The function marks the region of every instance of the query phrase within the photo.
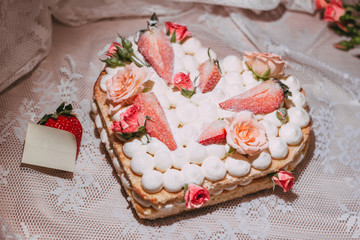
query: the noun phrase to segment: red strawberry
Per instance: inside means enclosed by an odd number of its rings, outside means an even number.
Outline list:
[[[199,88],[200,88],[202,93],[205,93],[211,91],[215,88],[221,77],[219,66],[217,65],[215,61],[213,61],[207,60],[207,61],[201,64],[199,68],[200,75],[200,79]]]
[[[198,139],[198,142],[203,145],[207,145],[214,144],[218,143],[223,142],[226,140],[226,135],[225,124],[223,120],[217,120],[213,122],[203,131]]]
[[[140,107],[139,113],[141,113],[145,116],[149,117],[145,125],[145,130],[148,135],[156,138],[165,144],[172,151],[177,149],[177,145],[175,141],[168,123],[164,112],[156,96],[153,92],[145,92],[147,93],[142,93],[138,95],[135,99],[133,104],[134,104]]]
[[[172,80],[173,70],[174,56],[174,52],[169,39],[166,36],[166,34],[157,28],[153,28],[144,32],[140,37],[138,41],[138,49],[145,59],[154,69],[159,76],[164,79],[167,84],[170,84]]]
[[[272,80],[268,80],[252,88],[245,92],[238,95],[219,104],[222,109],[238,112],[240,111],[247,110],[253,112],[254,114],[263,113],[268,113],[273,111],[279,108],[284,98],[287,94],[291,94],[287,89],[289,88],[278,80],[274,79]]]
[[[38,124],[43,125],[54,128],[67,131],[71,133],[75,136],[77,144],[77,156],[79,152],[83,129],[79,121],[75,115],[71,113],[72,109],[72,105],[70,104],[65,106],[65,105],[64,101],[56,110],[56,112],[52,114],[45,114],[42,118],[38,123]]]

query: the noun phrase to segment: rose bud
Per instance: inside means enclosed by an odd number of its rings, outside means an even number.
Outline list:
[[[281,170],[272,177],[272,180],[274,183],[284,189],[282,190],[285,192],[289,191],[292,187],[294,183],[294,179],[293,175],[289,172],[282,170]]]
[[[284,75],[284,69],[286,62],[278,55],[267,53],[245,52],[244,57],[245,58],[245,62],[247,65],[257,77],[264,79],[268,79],[272,77],[276,78],[280,77]]]
[[[210,194],[208,190],[205,188],[201,186],[194,184],[188,184],[187,187],[186,194],[185,192],[185,197],[186,207],[189,208],[199,208],[205,204],[209,199],[210,198]]]

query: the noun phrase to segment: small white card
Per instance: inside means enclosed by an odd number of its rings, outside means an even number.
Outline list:
[[[75,136],[71,133],[66,131],[32,123],[29,123],[28,126],[25,143],[23,154],[22,163],[56,169],[70,172],[74,172],[75,162],[76,158],[77,146]]]

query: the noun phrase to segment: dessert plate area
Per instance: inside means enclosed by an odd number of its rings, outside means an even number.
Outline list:
[[[76,14],[72,17],[52,21],[52,40],[47,57],[28,73],[0,93],[0,203],[0,239],[322,239],[356,239],[360,238],[360,87],[359,55],[359,48],[345,53],[334,48],[332,44],[341,40],[313,10],[292,11],[282,4],[274,9],[260,12],[233,7],[183,3],[180,13],[174,6],[154,6],[155,10],[159,9],[160,28],[164,27],[165,20],[187,25],[189,31],[205,46],[210,46],[220,60],[229,55],[236,55],[242,60],[244,51],[268,52],[281,55],[288,64],[284,72],[299,80],[305,93],[308,112],[311,118],[311,127],[307,153],[294,171],[295,183],[291,191],[284,193],[281,188],[267,189],[228,201],[161,219],[151,220],[140,219],[131,207],[130,201],[106,149],[103,137],[97,131],[91,116],[94,85],[105,65],[98,59],[105,59],[111,42],[117,41],[117,33],[125,37],[134,35],[139,29],[143,29],[150,13],[144,13],[145,17],[135,17],[140,13],[135,11],[131,17],[101,19],[101,14],[85,22],[76,22]],[[21,164],[27,126],[29,122],[35,123],[46,113],[52,112],[63,101],[71,103],[83,129],[81,145],[73,173]],[[258,179],[259,184],[270,185],[269,181]],[[174,10],[170,15],[163,14],[170,9]],[[215,201],[221,202],[220,194]]]

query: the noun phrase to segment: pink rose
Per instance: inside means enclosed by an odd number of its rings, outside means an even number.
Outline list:
[[[205,188],[201,186],[195,184],[191,184],[191,183],[187,185],[187,188],[184,199],[185,197],[186,207],[189,208],[199,208],[205,204],[209,199],[210,198],[210,194],[208,190]]]
[[[121,47],[122,47],[119,43],[115,42],[114,42],[112,43],[111,43],[110,47],[107,52],[106,55],[110,57],[113,57],[113,54],[117,52],[117,50],[116,46]]]
[[[246,111],[241,111],[243,112],[238,113],[233,117],[229,119],[225,119],[225,126],[227,134],[226,139],[228,144],[242,154],[254,155],[258,153],[263,150],[268,148],[268,142],[266,138],[265,132],[266,132],[265,128],[262,124],[258,122],[254,115],[250,112]]]
[[[177,72],[179,73],[176,73],[173,79],[173,85],[176,86],[181,92],[181,89],[186,89],[192,91],[194,90],[194,85],[190,78],[190,73],[186,75],[186,74],[182,72]]]
[[[315,0],[316,11],[317,10],[326,8],[329,4],[326,0]]]
[[[139,127],[144,125],[145,120],[142,114],[139,114],[139,107],[136,105],[132,105],[126,109],[126,111],[120,114],[120,121],[114,121],[111,127],[111,130],[116,133],[128,133],[137,132],[139,128]]]
[[[275,78],[284,75],[284,69],[286,62],[278,55],[267,53],[245,52],[244,53],[245,63],[246,63],[248,67],[252,70],[255,75],[261,78],[267,79],[268,78],[273,77]]]
[[[279,172],[273,176],[272,179],[274,183],[284,189],[282,190],[285,192],[289,191],[292,187],[294,183],[294,179],[293,175],[289,172],[281,170]]]
[[[165,22],[166,30],[168,36],[172,36],[173,33],[175,29],[176,31],[176,42],[180,42],[187,39],[186,38],[192,37],[190,36],[192,35],[187,29],[187,27],[176,23],[169,22]]]
[[[332,0],[326,8],[324,14],[324,20],[326,21],[335,22],[339,22],[341,15],[342,17],[345,13],[345,10],[340,0]]]
[[[106,98],[110,104],[110,114],[112,114],[118,110],[124,105],[131,104],[134,98],[140,93],[141,93],[144,87],[143,84],[145,82],[149,79],[149,73],[145,68],[141,68],[137,67],[134,63],[129,64],[131,65],[127,65],[122,69],[117,72],[115,76],[114,76],[106,82],[107,94]]]

